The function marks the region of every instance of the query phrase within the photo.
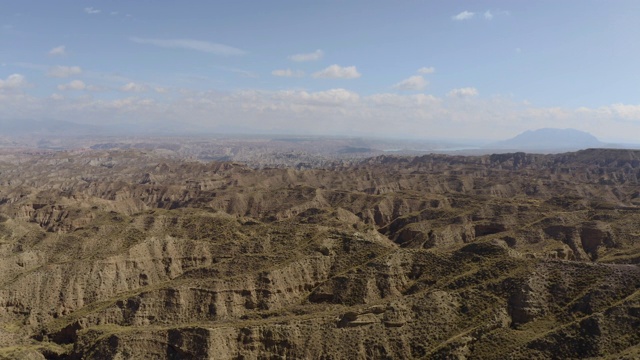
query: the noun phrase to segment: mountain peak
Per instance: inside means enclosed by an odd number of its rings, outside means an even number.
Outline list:
[[[596,137],[587,132],[575,129],[542,128],[535,130],[528,130],[510,139],[490,144],[487,147],[498,149],[508,149],[541,150],[546,151],[553,150],[578,150],[593,147],[598,147],[603,145]]]

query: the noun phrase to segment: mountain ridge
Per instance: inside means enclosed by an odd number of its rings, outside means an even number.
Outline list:
[[[606,144],[599,141],[596,137],[589,133],[584,131],[568,128],[563,129],[553,128],[542,128],[535,130],[528,130],[519,134],[512,138],[492,143],[485,146],[485,148],[496,149],[548,150],[580,150],[590,148],[596,148],[605,146]]]

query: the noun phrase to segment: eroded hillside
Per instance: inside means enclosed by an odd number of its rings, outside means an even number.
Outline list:
[[[638,358],[640,347],[640,151],[591,150],[555,155],[505,154],[475,157],[432,155],[410,158],[384,156],[311,170],[273,169],[256,170],[239,164],[190,162],[164,157],[158,152],[129,151],[10,153],[0,155],[0,358],[35,359],[215,358],[220,359],[307,358],[335,359],[434,358],[530,359],[561,358]]]

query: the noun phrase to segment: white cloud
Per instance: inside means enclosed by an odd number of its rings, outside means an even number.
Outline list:
[[[298,62],[315,61],[320,59],[324,56],[324,52],[319,49],[311,53],[305,53],[297,54],[289,56],[290,60]]]
[[[114,16],[119,14],[118,13],[117,11],[113,11],[109,13],[111,14],[110,15]]]
[[[51,94],[50,98],[54,100],[60,101],[65,99],[64,95],[56,93],[52,93],[54,94]]]
[[[342,67],[336,64],[334,64],[320,71],[313,74],[312,76],[315,78],[332,78],[349,79],[353,79],[361,77],[361,74],[357,70],[355,66]]]
[[[248,71],[240,69],[230,69],[230,71],[234,73],[239,75],[244,78],[259,78],[259,76],[255,73]]]
[[[204,41],[189,39],[150,39],[133,37],[129,39],[135,43],[148,44],[160,47],[167,48],[185,49],[203,52],[212,54],[229,56],[234,55],[244,55],[246,52],[240,49],[221,44]]]
[[[462,20],[467,20],[473,18],[475,14],[472,12],[466,11],[464,11],[452,17],[453,20],[461,21]]]
[[[161,94],[165,94],[169,92],[169,89],[165,87],[162,87],[158,86],[154,88],[154,90],[155,92]]]
[[[138,83],[130,82],[120,88],[120,91],[127,92],[132,92],[139,93],[144,92],[148,89],[143,85]]]
[[[392,87],[399,90],[412,91],[417,91],[425,89],[428,83],[422,76],[416,75],[403,80]]]
[[[64,78],[80,74],[82,73],[82,69],[78,66],[54,66],[49,68],[47,72],[47,76],[50,77],[60,78]]]
[[[484,18],[488,20],[492,20],[494,16],[491,12],[492,11],[488,10],[484,13]]]
[[[86,85],[83,81],[79,80],[74,80],[66,84],[61,84],[57,86],[58,89],[62,91],[73,90],[82,90],[86,89]]]
[[[274,76],[283,77],[302,77],[306,74],[304,72],[299,70],[284,69],[280,69],[278,70],[274,70],[270,73]]]
[[[61,56],[66,55],[66,47],[63,45],[59,46],[58,46],[51,49],[48,54],[52,56]]]
[[[28,84],[24,76],[20,74],[13,74],[8,76],[5,80],[0,79],[0,91],[7,90],[13,90],[21,88],[28,86]]]
[[[433,67],[423,67],[417,70],[419,71],[416,71],[420,74],[430,74],[435,73],[435,68]]]
[[[101,13],[101,10],[93,8],[94,7],[85,7],[84,10],[85,13],[90,14],[96,14]]]
[[[466,87],[464,88],[460,88],[452,89],[447,95],[447,96],[452,97],[459,97],[457,98],[470,97],[477,96],[479,93],[477,89],[473,87]]]

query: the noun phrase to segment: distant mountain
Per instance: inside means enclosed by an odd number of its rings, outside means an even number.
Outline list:
[[[544,128],[542,129],[526,131],[510,139],[489,144],[484,148],[497,149],[524,150],[536,150],[549,151],[560,150],[564,151],[571,150],[577,150],[604,146],[605,144],[601,142],[594,136],[587,132],[574,129],[566,129]]]
[[[180,135],[194,135],[215,133],[214,131],[195,125],[181,123],[179,124],[163,122],[145,123],[118,123],[99,125],[94,125],[78,123],[69,121],[49,119],[0,119],[0,136],[72,137],[77,136],[126,135],[147,136]]]
[[[67,121],[55,120],[12,119],[0,119],[0,135],[7,136],[40,136],[44,135],[67,136],[73,136],[93,134],[97,134],[101,133],[101,128],[97,126],[76,123]]]

